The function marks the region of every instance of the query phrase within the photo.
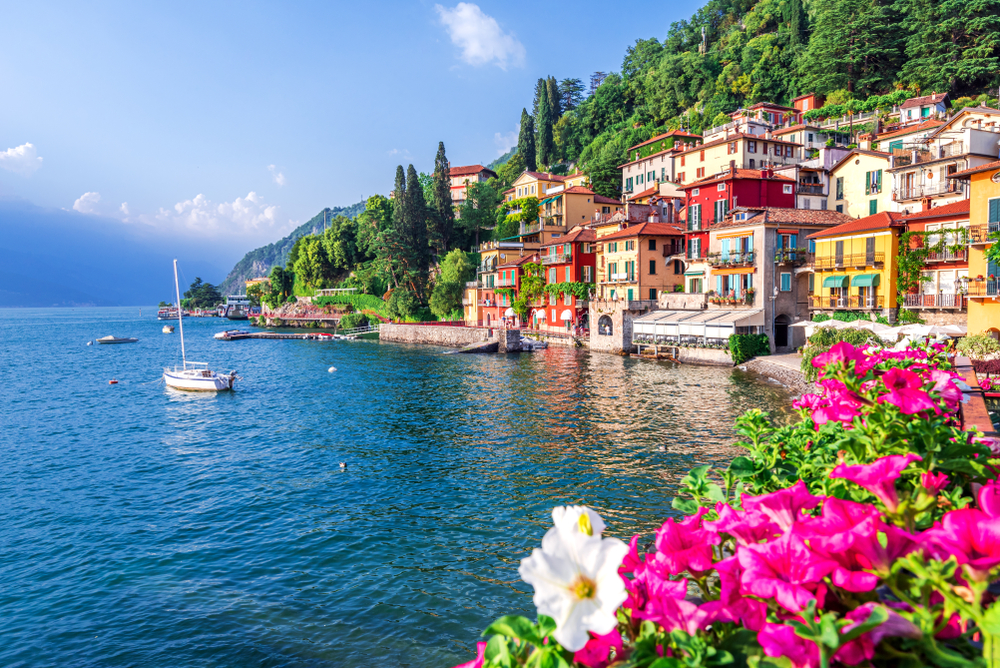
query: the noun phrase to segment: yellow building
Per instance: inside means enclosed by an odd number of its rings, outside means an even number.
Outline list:
[[[684,232],[681,227],[669,224],[644,222],[631,225],[615,232],[597,236],[599,251],[597,256],[598,270],[598,296],[604,300],[650,301],[653,308],[661,291],[674,292],[674,286],[683,285],[684,273],[683,262],[673,257],[682,252]]]
[[[810,305],[813,310],[835,311],[846,310],[878,311],[885,315],[897,305],[896,294],[897,260],[900,234],[906,229],[900,213],[882,212],[843,224],[808,236],[810,253],[813,253],[812,267],[814,271],[810,283]]]
[[[888,153],[859,149],[853,149],[830,169],[830,187],[829,208],[856,218],[866,217],[879,213],[893,210],[892,189],[892,178],[888,171],[890,164],[890,157]]]
[[[968,288],[968,334],[990,333],[994,338],[1000,338],[1000,306],[998,286],[1000,279],[1000,265],[988,261],[984,253],[994,244],[988,242],[988,234],[1000,232],[1000,160],[952,174],[950,178],[970,181],[970,204]]]

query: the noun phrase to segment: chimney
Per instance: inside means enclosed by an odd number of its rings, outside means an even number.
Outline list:
[[[730,162],[729,171],[731,176],[735,176],[736,170],[736,164],[735,160],[730,160]]]

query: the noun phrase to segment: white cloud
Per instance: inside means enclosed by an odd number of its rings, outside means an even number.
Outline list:
[[[155,216],[139,216],[143,222],[159,227],[171,225],[182,230],[206,236],[216,236],[228,234],[253,234],[275,230],[280,226],[277,219],[279,209],[277,205],[266,205],[261,196],[252,191],[245,197],[238,197],[231,202],[214,203],[202,194],[190,199],[176,204],[170,209],[161,208]]]
[[[279,187],[283,186],[286,182],[286,178],[282,172],[278,170],[274,164],[268,166],[268,169],[271,174],[274,181]]]
[[[476,66],[495,61],[497,66],[504,70],[510,65],[519,67],[523,65],[525,57],[525,48],[513,33],[504,33],[494,18],[482,12],[478,5],[461,1],[453,8],[449,9],[435,4],[435,9],[439,15],[442,23],[447,29],[452,43],[462,49],[462,60]]]
[[[74,202],[73,207],[74,210],[85,214],[97,214],[97,204],[100,202],[101,198],[100,194],[96,192],[86,192]]]
[[[123,202],[120,206],[120,212],[126,216],[130,215],[129,214],[129,209],[128,204],[127,202]]]
[[[30,143],[26,143],[17,147],[8,149],[0,153],[0,167],[9,171],[21,174],[25,176],[29,176],[42,166],[43,159],[37,156],[36,148]]]
[[[511,132],[504,134],[496,131],[494,138],[495,144],[497,147],[497,155],[498,157],[503,155],[514,146],[517,144],[519,135],[520,124]]]

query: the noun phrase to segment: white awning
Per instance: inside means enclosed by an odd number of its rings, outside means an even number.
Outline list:
[[[536,317],[540,320],[546,320],[547,318],[547,314],[545,309],[540,309],[535,312]]]
[[[724,339],[735,332],[737,327],[764,326],[763,310],[728,310],[713,309],[692,311],[653,311],[633,320],[633,334],[640,336],[652,337],[665,336],[669,337],[686,336],[704,338]]]
[[[565,309],[560,316],[561,321],[572,321],[574,316],[570,309]]]
[[[511,317],[515,316],[515,312],[513,308],[512,307],[508,307],[505,311],[504,313],[505,317]]]

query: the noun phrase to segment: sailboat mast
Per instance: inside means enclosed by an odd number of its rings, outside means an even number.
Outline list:
[[[186,357],[184,345],[183,322],[182,310],[179,290],[179,286],[177,270],[177,260],[174,258],[173,265],[175,280],[175,289],[178,315],[182,353],[183,368],[186,370]]]

